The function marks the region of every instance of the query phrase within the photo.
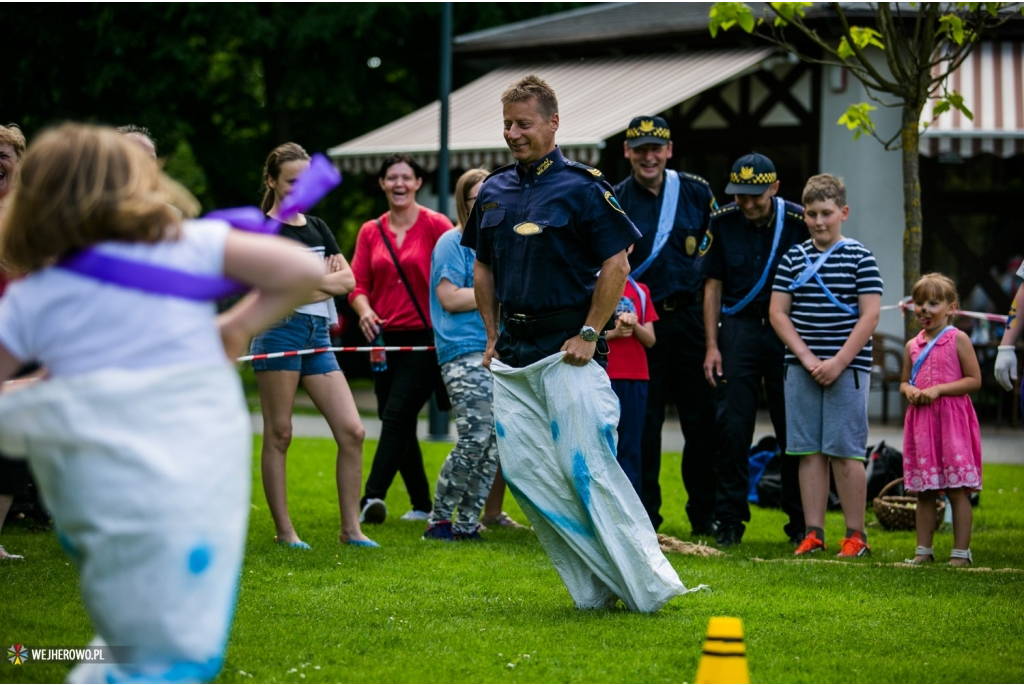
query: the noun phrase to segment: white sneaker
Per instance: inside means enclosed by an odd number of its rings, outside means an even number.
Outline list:
[[[372,498],[367,500],[361,511],[359,518],[359,523],[380,524],[385,521],[387,514],[386,504],[383,500],[376,498]]]
[[[430,512],[423,512],[414,509],[409,511],[401,516],[401,520],[408,521],[426,521],[430,519]]]
[[[0,545],[0,560],[23,560],[25,556],[14,554],[9,553],[2,547],[4,546]]]

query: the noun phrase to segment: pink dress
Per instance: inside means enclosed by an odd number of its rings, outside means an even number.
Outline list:
[[[952,397],[943,395],[930,405],[910,405],[905,418],[903,467],[905,488],[914,491],[948,489],[964,487],[973,490],[981,490],[981,444],[978,420],[969,395]],[[921,389],[958,380],[963,377],[956,346],[957,333],[948,332],[941,336],[923,363],[914,384]],[[927,343],[922,332],[913,339],[910,350],[911,364],[917,360]]]

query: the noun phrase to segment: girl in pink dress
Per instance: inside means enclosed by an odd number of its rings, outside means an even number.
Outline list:
[[[958,296],[952,279],[937,273],[929,273],[920,278],[911,291],[917,318],[922,331],[905,346],[901,391],[910,403],[905,419],[904,444],[904,486],[918,494],[916,513],[917,549],[912,563],[934,562],[932,543],[936,520],[936,495],[943,490],[952,505],[954,541],[949,564],[957,566],[972,564],[969,546],[973,515],[967,493],[981,489],[981,445],[978,421],[968,393],[976,391],[981,387],[981,373],[975,352],[967,334],[950,325],[950,320],[958,306]]]

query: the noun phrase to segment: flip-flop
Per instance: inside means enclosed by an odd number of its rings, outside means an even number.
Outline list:
[[[307,543],[301,540],[294,542],[287,542],[280,540],[278,540],[275,536],[274,541],[280,546],[295,549],[312,550],[311,546]]]
[[[364,548],[379,548],[382,546],[376,542],[372,540],[348,540],[345,545]]]

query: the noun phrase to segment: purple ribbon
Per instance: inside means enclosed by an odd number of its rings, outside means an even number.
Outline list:
[[[200,301],[209,301],[245,292],[249,287],[228,278],[204,274],[196,274],[157,265],[144,263],[104,254],[93,248],[87,248],[60,261],[56,266],[86,277],[150,293]],[[312,158],[309,168],[297,178],[291,191],[279,207],[281,219],[287,220],[312,208],[328,193],[341,183],[341,173],[321,154],[317,153]],[[264,234],[278,234],[281,225],[277,220],[267,217],[256,206],[211,211],[205,218],[223,220],[239,230]]]

